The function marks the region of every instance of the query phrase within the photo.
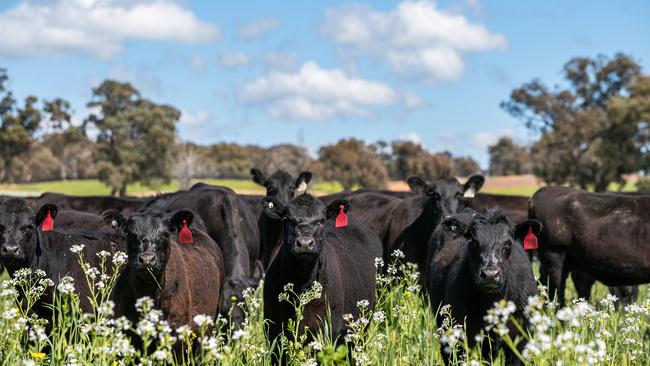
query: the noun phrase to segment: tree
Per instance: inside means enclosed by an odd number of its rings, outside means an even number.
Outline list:
[[[170,180],[174,161],[172,157],[175,133],[175,124],[180,117],[180,111],[170,106],[157,104],[141,97],[139,92],[128,83],[107,80],[93,90],[93,99],[87,107],[99,109],[99,113],[90,115],[87,122],[94,124],[99,131],[97,139],[97,150],[95,158],[98,165],[98,178],[112,188],[112,194],[119,192],[120,196],[125,195],[127,185],[134,182],[141,182],[148,186],[154,187]]]
[[[457,157],[453,159],[453,167],[452,171],[459,176],[468,177],[481,171],[480,165],[471,157],[467,156],[468,157]]]
[[[33,142],[33,135],[39,127],[41,120],[41,112],[36,108],[37,98],[33,96],[26,97],[22,108],[18,107],[11,91],[7,89],[8,76],[6,69],[0,69],[0,154],[2,154],[3,166],[3,170],[0,176],[0,180],[14,181],[13,164],[14,159],[27,152]]]
[[[425,150],[420,144],[409,141],[394,141],[392,145],[393,149],[393,166],[392,170],[396,179],[405,180],[411,176],[418,176],[427,181],[434,179],[446,171],[451,171],[453,167],[453,159],[451,153],[445,152],[432,154]]]
[[[611,182],[624,183],[624,174],[637,171],[643,158],[643,153],[638,143],[639,127],[632,119],[613,119],[608,110],[610,102],[617,97],[624,98],[630,85],[640,74],[640,68],[629,56],[618,54],[612,59],[602,56],[595,58],[573,58],[564,67],[564,75],[568,83],[567,88],[551,90],[537,79],[512,91],[509,101],[502,103],[502,107],[512,115],[522,120],[528,128],[541,134],[541,138],[531,148],[534,173],[550,184],[567,184],[585,189],[590,187],[597,191],[605,191]]]
[[[357,186],[368,188],[384,188],[388,178],[386,169],[381,160],[373,151],[369,146],[365,145],[363,141],[354,139],[342,139],[335,144],[321,147],[319,151],[319,161],[322,165],[323,169],[323,178],[340,182],[347,191]]]
[[[283,144],[270,147],[260,154],[254,154],[253,158],[255,166],[267,174],[271,174],[273,172],[279,170],[284,170],[292,175],[297,177],[302,170],[309,164],[311,160],[305,148],[289,144]]]
[[[531,159],[527,150],[523,147],[517,144],[509,137],[501,137],[495,144],[488,147],[488,151],[490,156],[489,169],[489,175],[496,176],[514,175],[529,174],[531,171]]]

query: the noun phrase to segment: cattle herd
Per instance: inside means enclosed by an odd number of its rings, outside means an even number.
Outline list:
[[[264,278],[264,316],[268,321],[268,336],[271,341],[284,332],[289,320],[296,317],[293,306],[278,299],[289,283],[297,294],[319,284],[324,295],[306,305],[300,326],[318,331],[329,314],[333,336],[343,342],[346,329],[343,314],[358,315],[357,302],[366,300],[371,309],[375,303],[376,258],[388,260],[396,249],[404,253],[404,261],[416,263],[433,312],[448,304],[452,317],[466,324],[469,342],[483,328],[486,311],[503,298],[516,304],[515,317],[523,319],[527,299],[538,291],[530,261],[539,258],[541,281],[563,305],[566,280],[571,275],[580,296],[588,298],[593,281],[602,281],[625,302],[634,301],[638,285],[650,281],[650,197],[634,194],[594,193],[568,188],[544,187],[531,198],[478,193],[486,180],[481,174],[469,177],[464,184],[446,173],[428,184],[418,177],[408,178],[410,193],[363,189],[317,197],[306,193],[313,174],[304,171],[295,178],[283,170],[267,176],[258,169],[251,169],[252,180],[266,188],[266,196],[240,195],[228,188],[198,183],[190,189],[149,198],[79,197],[48,193],[32,198],[0,197],[0,263],[11,276],[21,268],[41,269],[56,283],[66,275],[74,278],[83,310],[91,312],[84,272],[71,249],[80,250],[91,266],[97,266],[100,251],[127,253],[128,259],[121,269],[112,295],[116,315],[137,319],[136,300],[148,295],[173,327],[189,324],[196,314],[223,315],[236,325],[244,321],[244,314],[238,305],[246,288],[255,287]],[[52,293],[46,292],[34,311],[41,317],[51,317]],[[510,349],[504,348],[508,365],[520,362]],[[500,344],[492,341],[482,350],[488,358]]]

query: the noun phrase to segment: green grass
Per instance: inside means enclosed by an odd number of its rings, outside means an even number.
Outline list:
[[[544,185],[525,185],[527,186],[505,187],[501,187],[483,188],[480,193],[487,193],[501,195],[531,196],[539,189]],[[637,191],[636,184],[628,182],[621,188],[619,184],[611,183],[608,190],[614,192],[620,191],[625,192],[632,192]]]
[[[43,182],[19,184],[0,184],[0,194],[5,194],[29,196],[38,195],[44,192],[52,192],[79,196],[106,195],[110,194],[110,188],[97,180],[87,179],[89,180],[72,180]],[[201,181],[209,184],[228,187],[237,192],[241,192],[253,194],[262,194],[265,192],[264,188],[250,180],[238,179],[203,179],[194,181],[197,182]],[[173,181],[168,184],[161,185],[154,188],[148,187],[138,183],[127,186],[127,194],[132,195],[146,195],[158,192],[172,192],[180,189],[179,181]],[[342,186],[337,182],[316,182],[310,187],[310,191],[316,194],[327,194],[337,192],[342,190]]]

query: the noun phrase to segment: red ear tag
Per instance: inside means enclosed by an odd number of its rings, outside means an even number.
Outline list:
[[[344,205],[340,205],[340,211],[336,218],[336,220],[335,227],[339,228],[340,227],[344,227],[348,225],[348,217],[344,210]]]
[[[47,211],[47,214],[41,225],[41,231],[43,232],[52,231],[54,228],[54,221],[51,215],[51,211]]]
[[[529,227],[528,232],[525,236],[524,241],[524,249],[527,250],[533,250],[538,249],[538,240],[534,233],[533,234],[532,229],[533,228]]]
[[[182,244],[192,244],[193,240],[192,234],[187,225],[186,220],[183,220],[183,225],[179,233],[178,238],[178,242]]]

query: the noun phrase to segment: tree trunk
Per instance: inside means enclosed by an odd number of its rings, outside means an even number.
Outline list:
[[[126,184],[125,184],[120,188],[119,195],[121,197],[125,197],[126,195]]]

